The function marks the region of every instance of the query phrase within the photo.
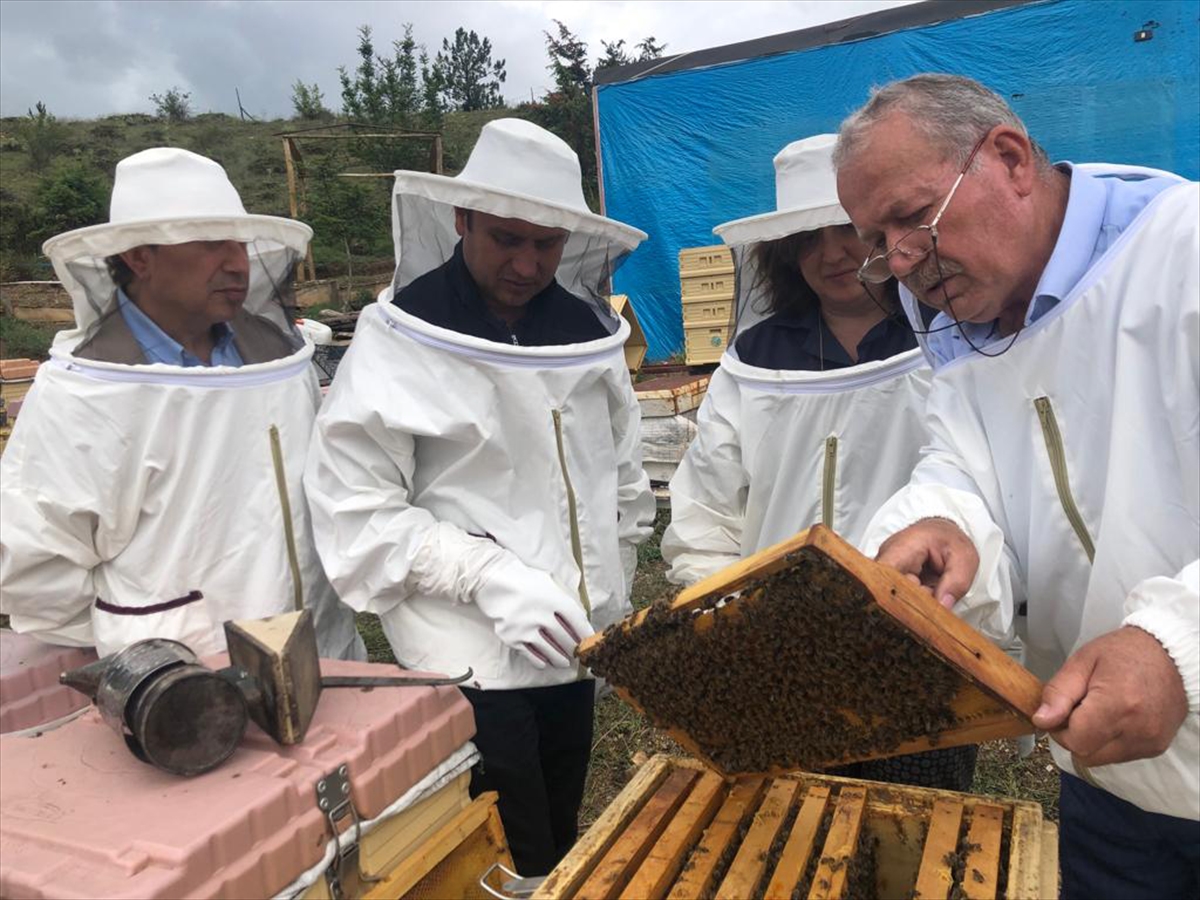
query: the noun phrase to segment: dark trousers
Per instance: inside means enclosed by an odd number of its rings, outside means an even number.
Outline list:
[[[462,689],[475,711],[477,733],[474,739],[482,758],[473,771],[470,788],[472,798],[485,791],[499,792],[498,809],[517,871],[523,876],[547,875],[577,840],[578,814],[583,794],[593,735],[594,682],[589,679],[565,685],[511,690],[488,690]]]
[[[1060,773],[1060,856],[1063,900],[1076,900],[1153,898],[1157,900],[1200,897],[1200,822],[1147,812],[1072,775]]]

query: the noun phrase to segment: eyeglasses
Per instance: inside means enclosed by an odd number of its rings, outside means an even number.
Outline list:
[[[890,258],[897,253],[913,263],[918,262],[928,255],[935,247],[938,237],[937,227],[949,204],[978,152],[990,133],[990,129],[975,145],[930,224],[918,226],[901,237],[890,250],[869,256],[858,270],[858,278],[865,283],[880,284],[887,282],[892,276]]]

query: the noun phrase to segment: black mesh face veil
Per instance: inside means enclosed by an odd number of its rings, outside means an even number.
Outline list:
[[[244,241],[249,265],[247,292],[242,308],[244,313],[277,330],[294,350],[303,345],[303,340],[295,326],[296,308],[295,278],[303,255],[296,247],[269,239]],[[84,333],[81,343],[92,337],[112,315],[120,315],[117,290],[120,266],[109,263],[117,254],[101,257],[86,254],[60,261],[74,283],[72,291],[77,318],[82,324]],[[222,239],[214,230],[204,240],[240,240],[237,234]],[[86,308],[81,316],[81,303]]]
[[[395,194],[393,204],[393,225],[397,256],[397,265],[393,282],[393,296],[413,281],[440,266],[450,259],[460,239],[455,229],[454,207],[450,204],[411,194]],[[611,335],[619,328],[619,317],[612,312],[609,300],[613,275],[628,256],[630,250],[608,237],[582,230],[569,232],[555,277],[559,285],[589,305]]]

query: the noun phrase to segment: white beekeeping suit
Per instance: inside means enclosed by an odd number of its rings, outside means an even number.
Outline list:
[[[224,650],[223,621],[275,615],[293,609],[297,589],[315,615],[320,650],[326,657],[361,658],[364,652],[349,608],[338,602],[315,554],[301,480],[313,420],[321,403],[308,344],[289,323],[292,273],[312,234],[302,222],[248,214],[220,165],[186,151],[158,147],[123,160],[117,167],[109,222],[53,237],[43,248],[73,300],[77,327],[58,334],[49,361],[41,367],[0,464],[0,606],[14,629],[60,645],[95,645],[102,656],[149,636],[179,640],[201,654]],[[118,293],[105,259],[139,246],[231,241],[246,245],[250,276],[243,307],[232,321],[234,339],[245,365],[200,367],[106,361],[103,356],[140,353],[117,307]],[[293,566],[285,537],[284,497],[289,505],[297,559]],[[273,458],[278,451],[285,480],[282,495]]]
[[[570,149],[541,129],[519,120],[500,120],[485,126],[467,167],[457,178],[397,171],[392,212],[397,258],[395,293],[450,260],[456,246],[455,207],[570,232],[556,277],[561,287],[590,302],[608,337],[569,345],[521,346],[482,339],[432,324],[391,304],[392,289],[361,314],[354,339],[318,420],[305,479],[319,550],[333,584],[352,607],[378,613],[399,663],[451,673],[473,668],[476,688],[505,689],[562,684],[584,676],[578,667],[543,667],[523,649],[522,636],[555,626],[555,610],[587,631],[601,629],[627,614],[637,544],[650,534],[655,505],[637,448],[639,413],[622,352],[629,325],[612,314],[601,288],[615,267],[645,236],[643,232],[587,212],[579,185],[578,164],[563,166]]]
[[[999,338],[981,349],[993,355],[1011,341],[1011,349],[990,358],[973,352],[937,367],[928,404],[931,441],[910,483],[880,510],[868,527],[863,550],[871,554],[890,535],[923,518],[937,516],[953,520],[979,549],[980,565],[974,583],[958,604],[1011,616],[1013,605],[1025,602],[1024,637],[1029,667],[1042,678],[1052,677],[1075,648],[1128,624],[1146,630],[1162,644],[1178,667],[1188,699],[1188,713],[1167,751],[1158,757],[1076,771],[1071,754],[1051,741],[1057,764],[1147,811],[1194,819],[1200,814],[1200,564],[1197,560],[1200,489],[1200,185],[1181,182],[1160,191],[1052,310],[1024,328],[1016,338]],[[1167,174],[1133,167],[1077,166],[1093,176],[1132,179]]]
[[[931,374],[917,347],[886,358],[828,371],[766,369],[741,360],[736,338],[763,319],[769,292],[756,270],[753,250],[761,243],[850,222],[838,203],[830,157],[834,135],[821,135],[791,143],[776,156],[777,211],[719,225],[714,231],[733,249],[737,270],[737,296],[733,334],[697,416],[698,433],[671,482],[672,520],[662,543],[671,581],[687,585],[816,523],[825,524],[856,545],[875,510],[909,478],[926,438],[922,417]]]

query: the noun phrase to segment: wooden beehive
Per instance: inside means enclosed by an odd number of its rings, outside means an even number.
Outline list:
[[[406,900],[486,900],[499,886],[499,877],[493,873],[491,891],[480,883],[496,862],[511,869],[512,861],[497,809],[495,792],[481,795],[457,816],[434,834],[383,878],[371,885],[362,895],[367,900],[390,900],[397,897]]]
[[[455,802],[462,798],[460,805],[438,819],[435,827],[422,832],[420,841],[404,848],[404,854],[381,869],[375,864],[384,857],[376,851],[374,860],[365,856],[373,831],[359,848],[363,871],[368,873],[370,881],[351,876],[349,883],[340,885],[339,897],[354,897],[366,900],[484,900],[493,895],[481,885],[481,879],[497,862],[511,869],[512,861],[496,806],[497,794],[488,791],[471,802],[466,796],[467,787],[464,781],[460,789],[455,785],[453,797]],[[320,878],[304,894],[302,900],[333,900],[326,879]],[[414,819],[402,831],[392,827],[392,841],[412,831],[419,822]],[[488,881],[493,891],[500,886],[501,876],[496,872]]]
[[[32,386],[39,365],[39,361],[23,358],[0,360],[0,398],[10,403],[23,400]]]
[[[956,896],[971,898],[1057,898],[1057,830],[1035,803],[808,774],[725,780],[696,761],[659,755],[648,761],[538,889],[533,900],[590,900],[594,898],[789,898],[914,897],[926,900]]]
[[[636,314],[632,301],[624,294],[610,295],[610,305],[614,312],[626,319],[630,325],[630,332],[624,347],[627,368],[632,373],[637,372],[643,363],[648,347],[644,333]]]
[[[729,248],[722,245],[682,249],[679,254],[680,291],[685,339],[685,360],[690,365],[718,362],[726,348],[732,328],[736,280],[734,262]]]
[[[709,375],[682,374],[662,376],[637,383],[634,387],[641,416],[640,434],[642,465],[652,484],[665,484],[672,478],[697,432],[696,414],[706,392],[709,381]]]
[[[1038,679],[895,570],[867,559],[827,529],[819,525],[725,569],[681,592],[673,602],[646,609],[580,644],[580,659],[687,749],[723,775],[825,769],[839,764],[1032,733],[1030,718],[1039,705],[1042,686]]]

